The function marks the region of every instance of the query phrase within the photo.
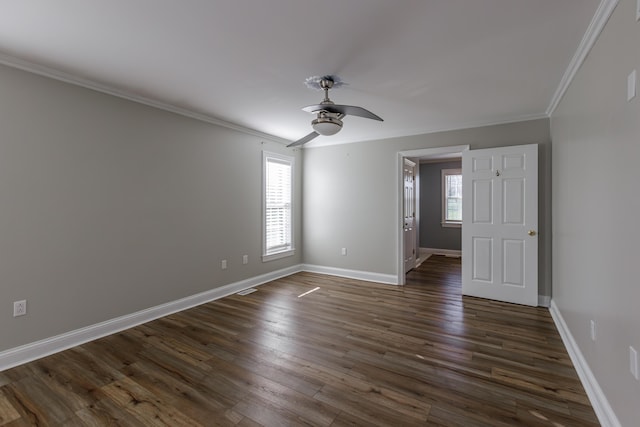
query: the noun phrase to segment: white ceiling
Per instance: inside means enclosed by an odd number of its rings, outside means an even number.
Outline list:
[[[323,93],[308,89],[303,83],[308,76],[336,74],[349,85],[330,92],[335,103],[363,106],[384,118],[384,123],[347,116],[343,131],[333,137],[318,137],[313,144],[348,142],[425,133],[441,130],[544,117],[565,72],[598,7],[600,0],[183,0],[28,0],[18,1],[0,0],[0,54],[6,64],[8,57],[49,68],[136,97],[141,97],[293,141],[309,133],[312,116],[299,108],[320,102]]]

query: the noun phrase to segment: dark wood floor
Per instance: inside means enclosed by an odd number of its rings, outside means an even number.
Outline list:
[[[571,426],[599,425],[547,310],[460,296],[460,260],[434,256],[408,275],[407,286],[397,287],[302,272],[260,287],[257,292],[244,296],[230,296],[0,373],[0,426],[42,425],[167,425],[172,426],[195,425],[283,426],[288,425],[345,426],[350,425]],[[297,296],[317,287],[321,288],[303,297]]]

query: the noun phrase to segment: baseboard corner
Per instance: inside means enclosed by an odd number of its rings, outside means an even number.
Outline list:
[[[539,295],[538,298],[538,306],[548,308],[550,307],[551,297],[546,295]]]

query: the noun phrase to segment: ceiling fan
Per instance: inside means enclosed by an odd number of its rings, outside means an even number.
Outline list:
[[[329,136],[338,133],[342,128],[343,124],[342,119],[347,115],[351,115],[380,121],[384,120],[378,116],[362,107],[336,104],[329,99],[328,92],[331,88],[341,86],[343,83],[335,76],[328,75],[320,77],[311,77],[306,80],[307,87],[324,90],[324,100],[319,104],[312,105],[302,108],[302,110],[318,115],[311,123],[312,127],[314,131],[300,139],[288,145],[288,147],[300,146],[310,141],[320,135]]]

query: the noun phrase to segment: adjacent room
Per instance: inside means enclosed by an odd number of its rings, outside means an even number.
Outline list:
[[[322,3],[296,0],[128,1],[4,2],[0,16],[0,426],[55,425],[341,425],[634,426],[640,418],[640,309],[640,282],[635,270],[640,232],[632,223],[639,216],[640,106],[636,88],[640,63],[640,0],[327,0]]]

